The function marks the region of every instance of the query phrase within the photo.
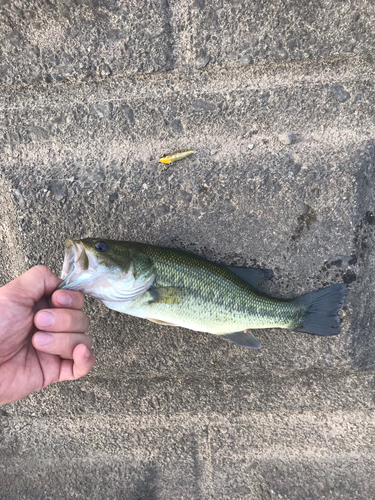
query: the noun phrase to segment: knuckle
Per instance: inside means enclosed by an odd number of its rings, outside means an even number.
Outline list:
[[[84,298],[83,294],[79,291],[73,291],[72,294],[73,299],[77,305],[81,308],[83,307],[84,303]]]
[[[75,329],[75,324],[76,322],[74,317],[72,313],[71,312],[67,312],[69,313],[65,314],[65,328],[67,331],[71,331]]]
[[[93,348],[93,343],[92,339],[88,336],[84,334],[83,333],[84,337],[84,341],[83,343],[91,350],[92,346]]]
[[[61,350],[67,353],[71,353],[74,349],[75,345],[74,341],[71,335],[70,334],[66,334],[62,340],[62,348]]]
[[[48,270],[49,271],[50,271],[48,267],[44,265],[39,264],[35,266],[34,265],[34,269],[38,270],[39,271],[44,272]]]
[[[61,324],[61,330],[71,332],[78,332],[87,331],[89,327],[89,320],[87,316],[84,312],[70,309],[65,310],[60,312],[60,319],[59,323]]]
[[[89,328],[89,320],[88,316],[84,313],[82,311],[82,325],[84,329],[84,331],[87,331]]]
[[[41,277],[45,277],[46,275],[51,274],[51,270],[46,266],[40,264],[35,266],[28,271],[35,272],[39,273]]]

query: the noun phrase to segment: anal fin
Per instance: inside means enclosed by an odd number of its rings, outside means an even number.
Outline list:
[[[230,333],[219,336],[242,347],[249,348],[257,349],[261,348],[261,345],[254,335],[247,331],[242,331],[238,332]]]

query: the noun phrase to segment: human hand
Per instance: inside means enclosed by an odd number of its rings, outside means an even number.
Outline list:
[[[77,379],[87,374],[93,367],[95,359],[91,351],[92,341],[85,333],[89,327],[89,319],[82,311],[84,300],[81,292],[62,290],[54,291],[61,281],[46,266],[35,266],[15,280],[0,288],[0,405],[18,400],[55,382]]]

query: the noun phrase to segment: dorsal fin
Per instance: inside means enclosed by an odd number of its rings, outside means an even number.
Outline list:
[[[260,283],[273,277],[273,271],[269,269],[250,268],[230,267],[228,265],[228,269],[256,288]]]
[[[248,331],[240,331],[238,332],[230,333],[219,336],[242,347],[258,349],[262,347],[256,337]]]

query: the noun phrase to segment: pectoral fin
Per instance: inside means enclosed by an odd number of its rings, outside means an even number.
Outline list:
[[[151,304],[155,303],[172,304],[179,304],[185,295],[185,289],[181,287],[160,287],[156,288],[149,289],[147,293],[148,303]]]
[[[273,271],[269,269],[249,268],[244,268],[228,267],[230,271],[231,271],[250,284],[256,288],[260,283],[273,277]]]
[[[239,331],[241,332],[227,333],[229,334],[220,335],[221,337],[242,347],[258,349],[262,347],[254,335],[247,331]]]

